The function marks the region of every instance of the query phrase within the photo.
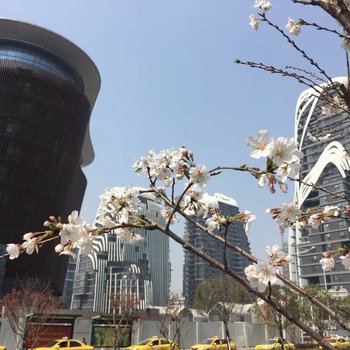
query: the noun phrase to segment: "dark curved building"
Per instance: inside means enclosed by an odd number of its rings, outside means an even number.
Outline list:
[[[100,77],[97,68],[88,56],[77,46],[59,35],[48,30],[30,24],[8,19],[0,18],[0,244],[20,242],[24,233],[41,229],[43,221],[50,215],[60,215],[65,218],[74,209],[80,210],[87,183],[81,168],[93,162],[94,155],[89,134],[89,120],[100,86]],[[17,281],[32,277],[50,281],[58,293],[62,289],[67,261],[53,252],[53,246],[41,249],[38,255],[22,256],[14,261],[7,261],[2,286],[3,291],[7,291]]]

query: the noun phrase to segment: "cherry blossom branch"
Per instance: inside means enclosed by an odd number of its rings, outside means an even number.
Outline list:
[[[336,198],[340,199],[345,200],[348,202],[350,202],[350,197],[349,197],[345,195],[340,195],[330,191],[320,186],[318,186],[312,183],[306,182],[300,179],[289,178],[289,180],[300,183],[313,188],[314,189],[322,191]]]
[[[300,23],[300,25],[306,26],[310,26],[314,27],[319,31],[324,31],[332,33],[337,35],[338,37],[343,38],[348,38],[348,36],[341,33],[336,30],[327,28],[319,25],[317,23],[313,22],[308,22],[303,19],[299,19]]]
[[[305,76],[284,70],[270,65],[266,65],[260,62],[261,63],[250,61],[244,61],[236,59],[234,62],[237,64],[246,65],[252,68],[263,70],[272,74],[276,74],[292,78],[296,80],[300,83],[315,91],[315,94],[311,94],[309,95],[326,102],[331,105],[331,106],[347,113],[349,113],[349,106],[350,102],[347,97],[349,95],[338,90],[337,93],[340,97],[343,100],[347,103],[347,107],[334,103],[334,98],[327,89],[320,88],[318,83],[309,78]],[[322,81],[322,79],[318,77],[313,73],[309,72],[308,75]],[[291,69],[297,70],[299,69],[295,67],[289,66],[285,66]],[[304,70],[299,68],[302,72]],[[333,82],[329,82],[333,85]]]
[[[152,220],[145,217],[142,218],[148,222],[152,225],[157,225],[159,230],[181,245],[185,249],[191,252],[209,263],[214,267],[222,271],[228,275],[233,278],[242,285],[250,292],[254,294],[263,300],[279,312],[289,320],[303,330],[319,343],[324,349],[333,350],[333,347],[318,334],[310,327],[302,322],[298,319],[293,317],[289,312],[279,301],[274,298],[268,298],[265,294],[258,291],[252,288],[246,279],[243,278],[236,273],[202,251],[184,240],[172,231],[170,229],[166,230]]]
[[[258,14],[262,17],[263,21],[267,22],[270,26],[277,30],[287,41],[292,47],[296,50],[313,66],[327,79],[340,96],[341,94],[337,87],[332,80],[332,78],[328,75],[324,69],[320,67],[318,63],[313,59],[302,49],[297,45],[295,41],[290,38],[279,26],[273,23],[268,19],[264,13],[262,13]]]
[[[218,166],[210,170],[209,169],[209,174],[214,174],[215,176],[218,171],[226,170],[237,171],[248,172],[256,178],[258,178],[263,174],[269,174],[273,175],[273,173],[271,172],[261,171],[261,170],[257,168],[249,167],[246,165],[242,165],[244,166],[236,167],[222,166]],[[335,197],[336,198],[344,200],[350,202],[350,197],[343,195],[339,195],[324,188],[311,183],[309,183],[297,178],[288,177],[289,180],[300,183],[313,188],[314,189],[320,190]]]
[[[261,62],[247,61],[243,61],[239,59],[235,59],[233,63],[244,65],[246,65],[252,68],[254,68],[266,71],[270,73],[290,77],[296,80],[300,83],[308,87],[309,88],[315,89],[315,86],[317,86],[317,83],[311,79],[303,75],[297,74],[293,72],[289,72],[288,70],[279,68],[269,65],[264,64]],[[320,92],[317,89],[316,92]]]
[[[349,95],[350,93],[350,72],[349,55],[347,51],[345,53],[346,57],[346,61],[347,77],[347,95]]]
[[[309,75],[313,78],[321,82],[321,83],[325,83],[328,82],[324,79],[318,76],[314,73],[305,69],[299,68],[300,67],[296,67],[289,65],[288,65],[284,67],[286,68],[284,69],[291,69],[297,71],[299,71],[307,75]]]
[[[276,274],[277,278],[309,300],[310,302],[324,311],[344,329],[350,331],[350,325],[348,324],[331,309],[327,306],[314,297],[310,295],[302,288],[298,285],[282,274]],[[212,233],[205,227],[199,223],[192,217],[186,214],[177,207],[177,212],[186,220],[217,241],[224,245],[224,247],[227,247],[237,252],[241,255],[245,257],[249,260],[254,263],[258,263],[260,261],[257,258],[243,249],[236,245],[232,244],[226,240]],[[172,206],[172,205],[168,198],[160,192],[157,194],[165,201],[168,206]],[[216,171],[219,169],[224,169],[224,167],[218,167],[212,170]],[[158,188],[153,187],[154,192],[158,192]],[[225,228],[227,230],[229,225],[227,224]],[[231,168],[228,169],[232,170]]]
[[[316,6],[321,8],[331,16],[338,22],[342,25],[345,31],[350,35],[350,12],[343,0],[336,0],[332,1],[326,0],[292,0],[293,2],[298,4]]]
[[[174,207],[173,208],[172,212],[171,212],[167,221],[165,229],[169,229],[171,223],[174,215],[178,209],[183,198],[187,192],[193,185],[190,181],[184,190],[179,197]]]

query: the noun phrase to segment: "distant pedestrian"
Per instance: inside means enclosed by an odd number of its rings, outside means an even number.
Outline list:
[[[87,342],[84,336],[82,339],[82,343],[85,345],[87,345]]]

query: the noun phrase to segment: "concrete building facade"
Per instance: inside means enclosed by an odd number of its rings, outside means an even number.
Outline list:
[[[318,189],[299,183],[295,184],[295,201],[302,210],[335,205],[341,207],[348,205],[347,201],[340,196],[350,196],[349,157],[347,153],[350,148],[350,120],[348,114],[340,109],[329,109],[329,99],[335,96],[335,90],[345,88],[346,78],[335,78],[333,83],[319,87],[320,93],[316,93],[314,89],[308,89],[299,96],[296,108],[295,132],[298,148],[303,154],[301,161],[300,179],[306,182],[312,183],[332,193],[337,193],[337,197]],[[350,291],[350,271],[345,270],[338,257],[333,271],[324,273],[319,262],[322,257],[322,252],[335,250],[339,247],[345,246],[350,247],[349,223],[341,218],[328,221],[315,228],[310,226],[302,228],[298,225],[290,231],[289,240],[289,251],[292,255],[293,259],[290,265],[290,278],[301,285],[312,284],[319,284],[328,289],[332,288],[339,289],[343,287]]]
[[[198,285],[207,279],[215,277],[223,276],[222,272],[212,266],[201,258],[185,250],[184,254],[185,258],[183,270],[183,294],[185,298],[185,306],[191,307],[194,299],[196,288]],[[222,263],[224,258],[223,250],[223,246],[211,237],[207,235],[198,228],[192,222],[187,222],[185,230],[184,239],[196,247],[199,248],[212,257]],[[212,196],[208,196],[207,199],[213,208],[217,208],[225,216],[231,215],[232,216],[236,215],[239,211],[237,202],[233,199],[217,193]],[[250,245],[242,223],[236,222],[229,226],[228,233],[228,242],[236,245],[249,252],[250,252]],[[249,261],[238,253],[232,250],[227,250],[227,257],[228,267],[232,269],[243,277],[245,267],[249,265]],[[197,222],[204,224],[206,220],[201,217],[196,217]]]

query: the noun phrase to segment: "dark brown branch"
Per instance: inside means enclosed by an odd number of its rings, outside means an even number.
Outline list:
[[[293,317],[286,308],[279,303],[278,299],[272,298],[269,299],[265,294],[258,291],[252,288],[247,280],[243,278],[236,273],[230,269],[226,269],[225,266],[199,249],[190,244],[170,230],[166,230],[162,227],[158,226],[159,230],[181,245],[183,248],[200,257],[209,263],[214,267],[224,272],[238,282],[248,290],[263,300],[279,312],[289,320],[303,330],[319,343],[324,349],[333,350],[335,349],[310,327],[299,320]],[[149,219],[144,217],[144,220],[149,222],[152,225],[156,225],[158,224]]]

